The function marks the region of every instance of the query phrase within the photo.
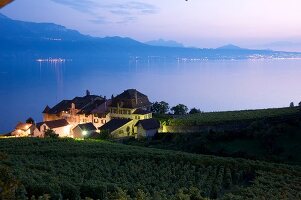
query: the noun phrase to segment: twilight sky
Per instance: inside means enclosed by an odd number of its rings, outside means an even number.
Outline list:
[[[51,22],[63,25],[68,28],[75,29],[85,34],[96,36],[124,36],[133,38],[140,41],[147,41],[162,38],[168,40],[175,40],[182,43],[187,46],[204,47],[217,47],[226,44],[231,43],[245,47],[254,48],[268,48],[288,50],[301,50],[301,0],[191,0],[187,1],[183,0],[69,0],[15,0],[15,2],[0,10],[0,12],[14,19],[18,19],[26,21],[43,22]]]

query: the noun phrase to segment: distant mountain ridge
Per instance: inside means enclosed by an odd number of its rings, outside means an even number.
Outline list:
[[[215,49],[222,50],[242,50],[244,49],[240,47],[232,44],[227,44],[229,45],[225,45],[217,48]]]
[[[37,58],[44,57],[64,57],[88,60],[99,59],[122,59],[137,58],[161,57],[173,59],[177,59],[181,58],[197,60],[224,59],[248,59],[265,58],[292,57],[301,56],[299,53],[276,52],[271,50],[257,50],[243,49],[234,45],[228,45],[215,49],[185,48],[180,43],[173,41],[158,40],[155,45],[153,42],[146,44],[127,37],[105,37],[103,38],[84,35],[77,31],[69,29],[63,26],[51,23],[42,23],[26,22],[12,19],[0,14],[0,58],[14,58],[21,55],[24,56]]]
[[[183,49],[184,45],[176,41],[171,40],[167,40],[159,39],[158,40],[154,40],[146,42],[144,43],[146,44],[154,46],[170,47],[182,47]]]

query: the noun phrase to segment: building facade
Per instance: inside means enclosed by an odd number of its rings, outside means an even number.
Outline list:
[[[85,138],[86,130],[85,125],[91,128],[95,127],[97,131],[92,130],[95,134],[97,132],[109,131],[112,136],[118,138],[118,137],[135,136],[136,138],[138,131],[136,125],[138,121],[152,119],[151,105],[152,105],[147,96],[143,94],[135,89],[129,89],[114,97],[107,99],[101,96],[92,95],[87,91],[86,95],[82,97],[76,97],[71,100],[63,100],[51,108],[47,105],[43,112],[43,122],[38,123],[38,132],[34,135],[40,138],[47,129],[52,129],[59,134],[60,137],[68,137]],[[60,120],[65,120],[67,126],[55,127],[48,124],[55,124]],[[140,134],[143,135],[152,135],[150,134]]]
[[[86,96],[82,97],[76,97],[71,100],[64,100],[59,103],[53,107],[46,106],[43,112],[43,121],[51,121],[61,119],[65,119],[73,128],[79,124],[89,123],[93,123],[94,127],[99,127],[107,123],[110,119],[108,106],[109,107],[112,101],[107,99],[100,96],[95,95],[91,95],[87,91]]]

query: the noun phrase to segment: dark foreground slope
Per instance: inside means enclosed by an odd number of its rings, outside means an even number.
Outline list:
[[[0,139],[0,151],[9,157],[0,162],[2,173],[7,166],[11,172],[10,179],[0,177],[0,184],[4,185],[6,181],[15,179],[21,182],[15,181],[18,198],[37,196],[49,194],[52,199],[66,198],[75,199],[89,197],[95,199],[202,199],[206,198],[217,199],[301,199],[301,174],[300,167],[281,165],[238,159],[224,158],[191,154],[172,151],[135,147],[98,141],[77,141],[69,139],[54,140],[44,139],[26,138],[22,139]]]
[[[128,144],[156,148],[185,151],[190,153],[207,154],[220,156],[244,158],[290,164],[301,165],[301,116],[300,107],[282,108],[255,110],[220,112],[204,113],[181,116],[175,118],[160,116],[157,118],[163,123],[169,124],[176,131],[178,126],[183,130],[187,130],[193,127],[195,132],[183,133],[159,133],[151,140],[140,141],[132,140],[124,141]]]

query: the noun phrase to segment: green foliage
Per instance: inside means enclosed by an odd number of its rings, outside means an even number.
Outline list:
[[[294,107],[292,108],[277,108],[273,109],[251,110],[236,111],[218,112],[211,112],[185,115],[181,117],[174,118],[170,118],[170,120],[169,125],[173,125],[178,126],[176,125],[184,126],[207,125],[216,125],[229,122],[238,122],[246,120],[257,120],[276,117],[290,115],[299,114],[300,112],[299,108],[298,107]]]
[[[281,165],[241,159],[224,158],[184,153],[173,151],[136,147],[97,140],[82,140],[62,139],[54,140],[47,138],[43,139],[35,138],[20,138],[16,139],[0,139],[0,150],[9,155],[9,160],[0,162],[9,164],[15,176],[24,185],[26,192],[20,190],[22,194],[26,194],[29,199],[34,196],[40,199],[92,199],[192,199],[199,200],[208,198],[213,199],[221,199],[233,197],[237,199],[254,199],[258,198],[271,199],[275,196],[281,199],[281,195],[285,195],[289,199],[299,199],[301,189],[301,168],[296,166]]]
[[[51,129],[46,129],[48,130],[45,130],[44,134],[47,139],[47,137],[50,138],[58,138],[59,136],[56,132]]]
[[[201,110],[196,108],[192,108],[189,112],[189,114],[194,114],[201,113]]]
[[[160,114],[164,114],[168,112],[169,110],[169,104],[163,101],[159,102],[157,102],[153,103],[151,110],[153,113]]]
[[[2,162],[6,160],[6,155],[0,152],[0,199],[19,199],[21,200],[26,199],[26,191],[23,185],[19,183],[19,181],[14,177],[10,168],[2,163]]]
[[[174,115],[186,115],[188,111],[188,110],[187,106],[186,106],[182,104],[179,104],[171,108],[171,111],[173,111]]]
[[[225,131],[223,130],[212,130],[193,133],[157,133],[152,140],[142,141],[129,140],[123,142],[127,144],[156,148],[178,150],[192,153],[207,154],[229,157],[236,157],[284,163],[301,165],[301,120],[296,120],[294,119],[283,122],[268,122],[264,120],[255,121],[245,128],[243,129]]]
[[[94,139],[108,139],[112,138],[112,137],[109,130],[103,130],[99,133],[99,137],[97,138]]]

